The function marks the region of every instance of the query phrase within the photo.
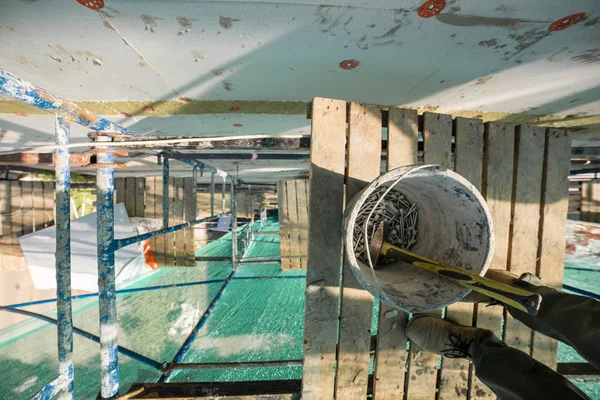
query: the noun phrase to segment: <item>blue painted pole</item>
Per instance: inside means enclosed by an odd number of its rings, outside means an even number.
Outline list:
[[[60,388],[60,382],[61,378],[58,376],[50,382],[44,386],[41,390],[32,397],[31,400],[47,400],[51,399],[59,392]]]
[[[120,125],[98,116],[74,103],[56,96],[45,90],[15,76],[0,68],[0,93],[48,112],[55,113],[65,118],[65,120],[74,122],[98,131],[103,131],[122,134],[139,136],[139,134]]]
[[[226,205],[225,192],[226,194],[226,177],[224,176],[222,176],[222,205],[221,203],[222,213],[226,212],[225,211]]]
[[[98,168],[97,173],[97,231],[98,253],[98,284],[99,300],[101,365],[101,398],[108,399],[115,397],[118,393],[119,387],[117,341],[118,325],[117,321],[115,275],[114,244],[114,168]],[[114,155],[110,153],[98,153],[97,162],[103,164],[114,164]],[[104,142],[111,141],[110,137],[100,136],[95,140]]]
[[[230,201],[230,207],[232,218],[231,231],[232,239],[231,244],[232,242],[232,261],[235,267],[237,263],[239,257],[238,250],[238,244],[236,230],[237,226],[236,201],[236,192],[234,179],[231,179],[230,196],[231,196]]]
[[[163,228],[169,228],[169,220],[168,216],[169,212],[169,162],[168,155],[165,153],[163,156],[163,216]]]
[[[57,290],[57,309],[58,363],[59,379],[58,388],[61,392],[60,399],[73,399],[74,380],[73,359],[73,329],[71,294],[71,257],[70,224],[70,150],[66,148],[58,148],[56,152],[55,178],[56,182],[56,200],[55,204],[56,222],[56,249],[55,254]],[[61,116],[56,114],[55,139],[57,144],[68,144],[70,140],[70,124]]]
[[[211,174],[211,183],[210,202],[210,215],[215,215],[214,210],[214,202],[215,182],[215,174],[213,171]]]
[[[219,214],[221,215],[213,216],[194,221],[192,221],[181,224],[156,231],[143,234],[132,237],[121,239],[117,239],[114,241],[115,247],[114,249],[117,250],[123,247],[146,240],[169,233],[175,232],[179,230],[183,229],[205,222],[209,222],[214,220],[225,214]]]

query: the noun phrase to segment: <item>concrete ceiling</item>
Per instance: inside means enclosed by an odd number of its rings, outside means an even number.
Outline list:
[[[596,0],[507,0],[488,2],[477,0],[448,0],[440,14],[424,19],[417,12],[425,0],[362,0],[198,1],[192,0],[146,1],[104,0],[104,7],[95,11],[74,0],[3,0],[0,5],[0,67],[73,101],[117,102],[127,108],[139,101],[216,100],[263,101],[309,101],[316,96],[389,105],[407,105],[427,109],[456,110],[562,116],[595,127],[600,126],[600,3]],[[133,117],[109,106],[112,118],[145,134],[195,136],[209,134],[308,133],[310,123],[301,115],[237,115]],[[53,136],[52,118],[32,116],[25,118],[5,114],[0,104],[0,146],[4,149],[49,142]],[[559,31],[548,30],[553,22],[575,13],[586,13],[582,20]],[[75,140],[85,140],[86,130],[75,129]]]

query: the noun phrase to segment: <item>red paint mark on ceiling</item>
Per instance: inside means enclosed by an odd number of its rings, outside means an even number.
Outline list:
[[[130,118],[132,115],[131,114],[122,112],[121,115],[125,117]]]
[[[240,109],[240,107],[238,106],[232,106],[230,109],[231,112],[238,112]]]
[[[586,14],[584,13],[577,13],[562,18],[554,22],[549,26],[548,31],[557,31],[562,30],[575,24],[581,21],[585,18]]]
[[[14,115],[23,117],[27,117],[27,115],[25,113],[21,112],[13,112],[15,113],[11,113]]]
[[[232,125],[235,127],[242,127],[243,125],[244,124],[236,123]]]
[[[440,107],[436,105],[426,105],[421,108],[425,111],[429,111],[436,110]]]
[[[423,18],[429,18],[438,14],[445,8],[446,4],[446,0],[428,0],[418,8],[418,15]]]
[[[153,107],[149,106],[146,106],[142,108],[144,109],[142,110],[147,111],[155,111]]]
[[[339,64],[340,68],[341,68],[345,70],[350,70],[354,69],[360,64],[357,60],[351,59],[349,60],[345,60],[343,61]]]
[[[188,103],[192,101],[192,99],[185,97],[181,97],[177,99],[179,100],[177,101],[185,102],[183,103]]]
[[[90,9],[95,10],[99,10],[103,8],[104,6],[104,0],[76,0],[78,3]]]

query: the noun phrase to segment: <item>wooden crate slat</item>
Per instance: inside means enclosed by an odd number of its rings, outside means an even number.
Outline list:
[[[133,216],[138,217],[143,217],[145,213],[145,192],[144,194],[145,186],[145,178],[135,178],[135,212]]]
[[[168,191],[165,197],[166,199],[168,196],[169,206],[169,213],[168,218],[169,226],[173,226],[175,223],[175,214],[173,210],[175,206],[174,202],[175,194],[175,178],[169,176],[169,186]],[[175,262],[174,252],[175,250],[174,241],[175,235],[173,232],[168,234],[164,235],[165,239],[165,264],[168,266],[173,266]]]
[[[33,204],[33,181],[21,181],[22,199],[22,208],[23,228],[22,235],[32,233],[34,229]]]
[[[564,242],[566,231],[566,219],[568,204],[567,196],[568,190],[568,178],[570,166],[570,136],[562,129],[549,129],[546,138],[545,170],[543,187],[542,210],[540,225],[541,234],[540,239],[538,267],[537,273],[547,285],[557,288],[561,287],[563,279]],[[536,332],[534,332],[532,356],[549,367],[556,369],[557,359],[557,341]]]
[[[308,185],[306,180],[296,180],[297,188],[298,223],[301,261],[300,269],[306,269],[306,259],[308,251],[308,198],[307,189]]]
[[[431,113],[424,113],[423,139],[424,141],[424,164],[437,164],[449,169],[453,169],[452,160],[452,120],[450,115]],[[436,394],[437,387],[438,367],[438,356],[430,353],[422,352],[415,352],[411,345],[409,360],[409,372],[410,379],[407,394],[409,399],[434,399]],[[441,310],[436,310],[427,313],[436,316],[441,316]]]
[[[135,191],[136,185],[136,178],[130,177],[132,178],[125,178],[125,204],[128,216],[135,216],[135,212],[136,190]]]
[[[184,222],[190,222],[196,220],[195,206],[196,198],[194,183],[192,177],[184,178]],[[184,265],[189,266],[195,266],[194,237],[194,228],[193,227],[184,230],[185,242],[185,261]]]
[[[300,255],[300,248],[298,223],[298,209],[297,202],[296,181],[286,181],[287,193],[287,210],[288,218],[289,240],[289,249],[290,253],[291,269],[298,270],[301,268]]]
[[[48,227],[54,225],[55,217],[55,210],[54,189],[55,185],[54,182],[43,182],[44,209],[44,227]]]
[[[352,271],[350,266],[346,262],[343,269],[341,301],[339,349],[336,385],[336,398],[347,399],[366,399],[369,370],[370,348],[373,296],[367,291],[362,288]],[[348,137],[348,153],[346,187],[346,202],[348,202],[369,183],[380,175],[381,145],[381,110],[379,106],[350,103]]]
[[[175,178],[174,200],[173,211],[173,225],[177,225],[183,223],[184,215],[184,200],[183,195],[184,185],[183,178]],[[179,230],[174,233],[175,247],[175,265],[180,266],[184,266],[186,262],[185,249],[185,238],[183,230]]]
[[[511,216],[511,205],[513,181],[515,137],[515,128],[513,124],[495,123],[486,123],[485,128],[484,179],[482,190],[491,213],[495,231],[495,244],[494,255],[489,268],[494,269],[506,270],[508,263],[508,251]],[[503,308],[498,306],[492,307],[480,306],[477,312],[477,326],[483,328],[491,330],[497,337],[502,338],[502,328]],[[472,399],[487,399],[496,397],[492,391],[480,382],[474,380],[471,389]]]
[[[24,218],[25,206],[22,194],[22,186],[20,180],[11,182],[10,194],[11,218],[12,232],[10,242],[10,246],[6,249],[6,253],[12,256],[10,260],[10,265],[7,266],[9,270],[24,270],[26,266],[23,253],[19,244],[18,237],[22,236],[24,232]]]
[[[409,353],[406,349],[407,339],[405,333],[405,329],[408,318],[408,313],[393,308],[381,302],[378,323],[378,337],[376,351],[373,389],[374,397],[379,400],[394,400],[403,398],[404,392],[407,358]],[[417,164],[418,115],[416,110],[393,108],[389,110],[387,165],[387,171],[406,165]]]
[[[289,222],[287,206],[287,188],[286,181],[278,181],[278,209],[279,215],[280,237],[280,250],[282,270],[288,270],[292,269],[292,265],[290,257],[290,247],[289,226]]]
[[[484,128],[482,120],[469,118],[457,117],[455,121],[455,171],[464,177],[480,191],[482,183],[483,164]],[[448,358],[443,358],[440,379],[439,396],[440,400],[457,399],[466,399],[469,392],[469,384],[474,378],[471,364],[468,359]],[[474,304],[458,302],[447,307],[445,318],[460,325],[471,326],[473,322]]]
[[[516,138],[515,177],[513,199],[513,214],[511,236],[511,248],[509,262],[509,271],[518,276],[526,272],[535,273],[538,250],[538,245],[540,206],[544,157],[545,135],[545,128],[522,125],[517,127]],[[531,353],[531,346],[532,330],[508,314],[506,315],[504,341],[510,346],[529,354]]]
[[[44,193],[43,182],[39,181],[33,181],[33,188],[32,192],[33,202],[33,230],[34,232],[44,228],[44,222],[45,224],[44,215]]]
[[[125,189],[126,182],[126,178],[115,178],[115,199],[116,203],[125,203],[126,201],[126,187]]]
[[[163,186],[162,177],[156,177],[155,184],[155,209],[156,217],[162,221],[163,221],[163,204],[165,195],[163,192]],[[166,266],[166,239],[167,235],[161,235],[156,238],[154,254],[155,254],[155,258],[159,266]],[[168,192],[166,195],[168,196]]]
[[[11,199],[11,183],[8,181],[0,181],[0,271],[8,270],[11,265],[11,256],[8,250],[12,244],[12,230]]]
[[[311,136],[310,199],[310,213],[309,250],[307,263],[304,344],[302,390],[302,398],[306,399],[331,400],[334,395],[334,372],[336,353],[339,285],[342,242],[342,224],[346,126],[346,102],[321,98],[315,98],[312,103]]]

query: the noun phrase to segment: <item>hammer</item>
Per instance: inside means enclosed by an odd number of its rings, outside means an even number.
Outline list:
[[[471,273],[446,264],[435,261],[393,245],[386,241],[389,228],[385,222],[381,222],[371,239],[369,252],[374,268],[378,269],[380,260],[387,257],[402,261],[442,277],[464,287],[483,294],[500,302],[532,315],[536,315],[539,309],[541,301],[541,296],[532,292]]]

